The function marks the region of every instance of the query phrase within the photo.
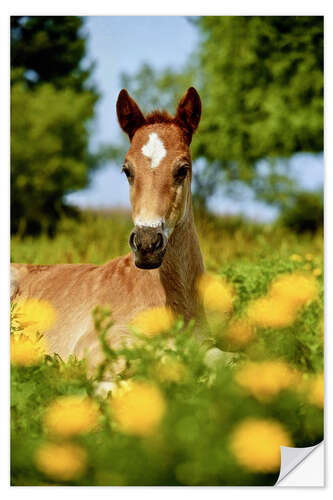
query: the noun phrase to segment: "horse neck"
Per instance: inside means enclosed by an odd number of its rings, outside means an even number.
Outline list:
[[[167,251],[160,269],[160,276],[167,295],[170,299],[171,305],[177,310],[186,316],[193,314],[196,302],[197,301],[195,287],[198,276],[204,271],[204,266],[194,222],[193,212],[191,203],[189,203],[189,208],[182,222],[176,226],[169,240]]]

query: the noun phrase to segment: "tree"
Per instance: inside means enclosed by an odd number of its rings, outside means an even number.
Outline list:
[[[308,192],[300,191],[295,194],[294,198],[290,204],[285,206],[278,220],[280,224],[288,228],[292,231],[297,233],[310,232],[314,233],[319,229],[323,229],[324,220],[323,213],[323,192]]]
[[[296,152],[321,152],[323,148],[323,17],[289,16],[205,16],[192,20],[201,32],[201,42],[190,72],[174,73],[170,71],[155,75],[145,81],[145,96],[155,88],[162,94],[166,77],[168,82],[168,92],[177,94],[180,82],[184,82],[184,76],[193,77],[188,85],[196,84],[203,101],[203,113],[198,135],[194,138],[192,150],[194,158],[200,158],[205,167],[200,174],[199,192],[203,200],[214,190],[213,179],[219,180],[232,188],[242,182],[253,187],[258,196],[272,203],[283,205],[295,189],[285,172],[288,167],[287,160]],[[133,81],[134,96],[141,94],[142,70],[132,78],[127,77],[128,82]],[[267,175],[261,175],[262,160],[267,160]]]
[[[12,62],[11,85],[11,230],[22,234],[39,232],[42,228],[53,234],[57,221],[65,209],[63,197],[67,192],[85,187],[89,178],[89,172],[98,166],[98,155],[94,156],[89,151],[89,123],[93,116],[98,94],[90,83],[92,65],[83,68],[82,60],[85,54],[86,39],[81,32],[83,21],[76,17],[20,17],[11,18],[11,52]]]
[[[11,69],[23,69],[23,79],[29,88],[33,88],[45,82],[51,83],[58,89],[71,88],[78,92],[85,90],[94,66],[92,63],[83,66],[82,61],[85,55],[87,38],[82,32],[83,24],[83,19],[77,16],[11,16]]]

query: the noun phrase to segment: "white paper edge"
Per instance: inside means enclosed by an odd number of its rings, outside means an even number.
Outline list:
[[[279,476],[275,486],[324,486],[324,441],[312,447],[297,448],[281,446],[281,464]],[[318,452],[311,456],[311,478],[307,477],[305,469],[309,468],[304,462],[308,462],[307,457],[318,449]],[[301,479],[302,473],[301,465],[303,462],[304,473],[304,480]],[[287,475],[288,477],[284,482]]]

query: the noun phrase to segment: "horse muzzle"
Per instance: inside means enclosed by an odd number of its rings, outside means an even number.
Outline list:
[[[135,264],[138,268],[145,269],[154,269],[160,267],[167,248],[168,240],[163,227],[161,225],[156,227],[144,226],[136,226],[132,231],[129,238],[129,245],[134,254],[135,260]]]

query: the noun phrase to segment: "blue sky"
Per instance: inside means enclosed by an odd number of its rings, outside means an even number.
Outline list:
[[[96,68],[94,72],[94,79],[102,96],[96,108],[96,119],[92,128],[92,146],[102,143],[116,143],[121,135],[115,112],[115,105],[118,94],[121,89],[120,76],[122,72],[135,73],[145,61],[157,69],[162,69],[169,65],[176,69],[181,69],[196,48],[199,42],[198,30],[185,17],[173,16],[87,16],[86,21],[86,29],[89,35],[88,48],[88,58],[96,61]],[[129,207],[127,179],[120,173],[122,165],[115,165],[110,162],[92,176],[90,187],[67,196],[69,202],[82,207]],[[276,211],[254,200],[251,192],[245,189],[240,200],[229,199],[220,192],[213,197],[209,204],[211,209],[220,213],[242,213],[254,219],[270,221],[276,216]],[[306,189],[316,189],[323,184],[323,155],[311,155],[299,154],[292,158],[291,169],[296,177]]]

